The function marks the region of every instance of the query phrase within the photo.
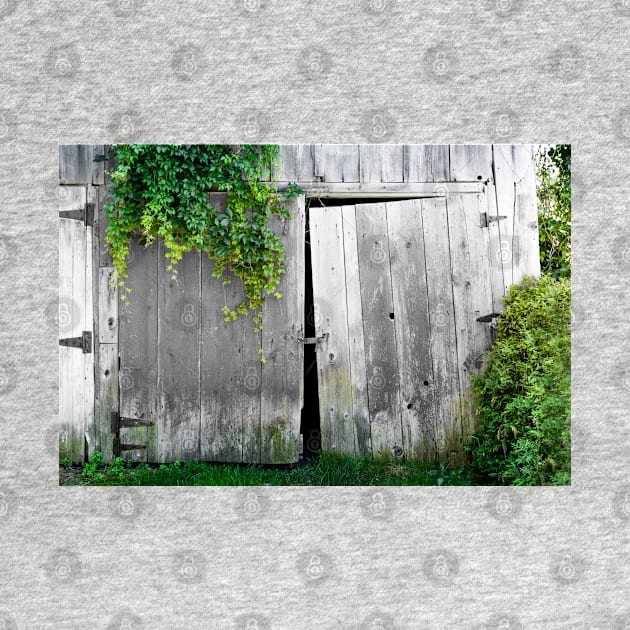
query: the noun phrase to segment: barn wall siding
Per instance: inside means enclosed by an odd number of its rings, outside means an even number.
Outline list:
[[[314,291],[320,298],[317,335],[326,341],[317,346],[322,447],[342,452],[456,462],[461,460],[461,441],[473,430],[467,394],[471,375],[479,370],[492,341],[492,327],[476,318],[502,311],[502,296],[526,274],[540,275],[533,147],[529,145],[342,145],[298,144],[281,146],[279,163],[272,171],[274,180],[302,184],[308,195],[344,195],[344,206],[321,208],[310,217]],[[101,210],[107,199],[106,163],[93,161],[107,149],[102,145],[62,145],[59,153],[60,211],[96,207],[90,224],[60,218],[60,339],[92,331],[92,353],[60,345],[60,455],[80,464],[88,452],[99,449],[110,462],[117,454],[136,461],[164,462],[176,459],[284,463],[299,459],[299,417],[304,395],[302,334],[304,319],[304,198],[294,203],[292,221],[275,227],[284,237],[290,263],[281,288],[284,298],[265,309],[265,336],[259,340],[245,321],[225,324],[219,307],[240,300],[238,283],[226,286],[211,277],[212,263],[199,254],[186,255],[175,283],[165,276],[161,251],[133,244],[128,283],[133,296],[127,305],[120,301],[105,240],[107,219]],[[365,190],[425,198],[367,205],[351,198]],[[140,420],[136,426],[115,426],[111,413]],[[257,347],[261,340],[269,359],[263,367],[258,359]]]

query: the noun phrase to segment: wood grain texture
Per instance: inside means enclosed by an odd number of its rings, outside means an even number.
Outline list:
[[[98,362],[96,372],[95,421],[98,434],[98,448],[106,461],[113,461],[113,435],[111,429],[111,412],[119,410],[118,355],[118,345],[114,343],[98,344]]]
[[[359,147],[360,182],[404,182],[404,145],[400,144],[361,144]]]
[[[314,176],[324,182],[359,182],[359,145],[353,144],[320,144],[314,146]]]
[[[436,414],[432,355],[430,342],[431,334],[425,260],[421,202],[417,200],[387,203],[387,215],[392,283],[394,319],[401,397],[401,412],[404,453],[409,459],[432,461],[435,453],[435,440]]]
[[[372,451],[375,456],[389,456],[394,449],[401,449],[403,444],[400,407],[400,396],[394,322],[390,315],[394,312],[389,259],[389,250],[386,208],[385,204],[361,204],[356,207],[356,219],[359,266],[361,274],[361,294],[366,356]]]
[[[158,265],[158,392],[160,403],[158,437],[160,461],[181,461],[198,459],[200,455],[200,300],[200,254],[194,251],[185,254],[178,264],[176,276],[167,269],[168,262],[164,255],[164,245],[160,241]]]
[[[494,217],[496,220],[488,222],[488,251],[487,255],[491,278],[492,302],[492,312],[497,313],[502,312],[504,305],[503,298],[505,295],[505,285],[503,273],[503,264],[501,263],[500,256],[497,259],[497,253],[496,243],[500,243],[500,230],[499,228],[501,221],[498,220],[496,189],[494,185],[488,184],[485,199],[489,219]]]
[[[262,348],[267,362],[262,366],[261,431],[261,450],[260,459],[262,463],[293,463],[299,461],[300,409],[301,380],[303,376],[302,349],[298,340],[303,331],[304,313],[303,300],[298,303],[297,296],[304,293],[303,262],[296,259],[304,247],[297,242],[304,240],[304,198],[300,197],[287,203],[292,213],[292,219],[272,218],[271,227],[282,239],[285,250],[285,273],[281,278],[278,289],[284,297],[280,300],[270,296],[263,305],[263,319]]]
[[[455,182],[468,181],[493,181],[493,154],[492,145],[481,145],[465,144],[461,145],[449,144],[450,166],[450,180]]]
[[[242,378],[243,367],[242,354],[244,331],[245,326],[251,327],[251,322],[241,320],[224,322],[225,316],[221,309],[226,305],[233,311],[246,296],[241,283],[237,278],[225,286],[220,278],[212,277],[214,265],[205,254],[201,256],[201,350],[200,363],[201,385],[201,422],[200,458],[206,461],[241,462],[243,458],[243,397],[246,392]],[[211,196],[210,202],[220,213],[226,209],[226,195],[219,193]]]
[[[86,228],[82,222],[72,219],[59,218],[59,338],[81,337],[83,331],[92,331],[91,310],[92,295],[86,283],[88,265]],[[67,446],[63,454],[76,464],[84,462],[86,425],[93,411],[94,400],[89,400],[89,369],[93,364],[93,354],[84,354],[80,348],[59,346],[59,423],[67,437]],[[85,187],[74,187],[59,195],[59,212],[84,209],[87,199],[87,191]],[[86,306],[89,298],[90,304]]]
[[[404,155],[404,182],[447,182],[450,177],[450,168],[449,145],[428,145],[406,144],[403,151]]]
[[[461,425],[458,421],[459,399],[460,395],[451,271],[447,212],[445,199],[424,199],[421,203],[426,266],[428,299],[430,307],[429,317],[431,334],[431,353],[433,361],[434,387],[436,402],[437,421],[435,431],[435,441],[439,460],[444,463],[448,461],[450,451],[458,452],[461,448]]]
[[[59,145],[59,183],[63,185],[87,185],[93,183],[93,167],[94,145],[76,145]]]
[[[472,374],[478,374],[482,366],[482,356],[490,350],[492,343],[491,328],[488,324],[476,321],[478,318],[492,312],[492,294],[489,262],[488,257],[488,228],[481,227],[479,218],[481,212],[487,211],[485,197],[468,195],[448,198],[447,205],[456,339],[457,363],[461,395],[459,413],[463,436],[469,436],[474,427],[469,400],[470,378]]]
[[[115,269],[112,267],[98,267],[98,339],[99,343],[118,343],[118,286],[115,275]]]
[[[320,340],[316,346],[322,444],[322,449],[343,453],[355,453],[355,442],[353,412],[353,393],[349,345],[345,263],[344,256],[344,229],[341,209],[337,207],[311,207],[309,215],[313,281],[313,293],[316,335]],[[352,229],[354,229],[354,217],[352,217]]]
[[[109,251],[109,247],[105,240],[107,232],[108,218],[105,214],[104,210],[105,204],[110,200],[111,195],[107,185],[98,188],[98,211],[96,214],[97,220],[95,223],[95,237],[98,241],[99,256],[98,261],[99,266],[113,266],[113,261]]]
[[[126,287],[131,289],[127,302],[119,304],[119,345],[120,367],[119,376],[120,398],[120,415],[129,418],[150,420],[154,422],[154,428],[139,427],[120,429],[120,438],[122,443],[147,445],[147,449],[123,452],[122,457],[136,461],[157,461],[156,443],[160,410],[158,406],[158,308],[157,263],[158,249],[156,245],[146,248],[141,246],[136,239],[131,245],[132,259],[128,264],[128,278],[125,282]]]
[[[506,294],[510,285],[519,283],[524,275],[540,276],[539,246],[535,180],[535,165],[533,157],[533,147],[529,145],[493,145],[496,188],[497,208],[499,215],[507,215],[508,219],[499,223],[500,239],[504,261],[503,270]]]
[[[342,215],[343,229],[343,244],[345,271],[345,285],[350,367],[350,377],[352,396],[352,417],[354,425],[354,452],[359,455],[369,455],[371,451],[371,438],[367,383],[367,371],[365,353],[365,343],[363,331],[363,318],[361,298],[361,279],[359,265],[355,205],[338,208]]]

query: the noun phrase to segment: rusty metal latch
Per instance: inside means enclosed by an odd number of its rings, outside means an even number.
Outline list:
[[[59,339],[59,345],[61,346],[81,348],[84,354],[92,353],[92,335],[91,331],[83,331],[81,337],[75,337],[71,338]]]

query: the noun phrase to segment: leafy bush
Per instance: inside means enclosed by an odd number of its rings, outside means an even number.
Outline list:
[[[555,145],[540,152],[537,157],[537,192],[541,271],[556,277],[570,277],[571,247],[571,145]]]
[[[517,485],[558,485],[570,483],[570,310],[571,292],[569,280],[544,276],[540,279],[527,277],[518,285],[513,286],[505,300],[505,311],[497,326],[497,337],[482,374],[473,378],[472,393],[480,427],[465,447],[472,455],[472,465],[479,474],[499,483]]]

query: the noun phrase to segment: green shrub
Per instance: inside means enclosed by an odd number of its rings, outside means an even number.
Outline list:
[[[540,279],[527,277],[519,285],[513,286],[505,300],[505,311],[497,326],[497,337],[482,374],[473,378],[472,391],[479,428],[465,447],[472,455],[472,464],[477,473],[499,483],[517,485],[570,484],[570,310],[571,292],[569,280],[544,276]]]
[[[571,255],[571,145],[555,145],[542,150],[537,156],[537,188],[538,218],[540,245],[540,259],[542,271],[555,277],[570,277]]]

